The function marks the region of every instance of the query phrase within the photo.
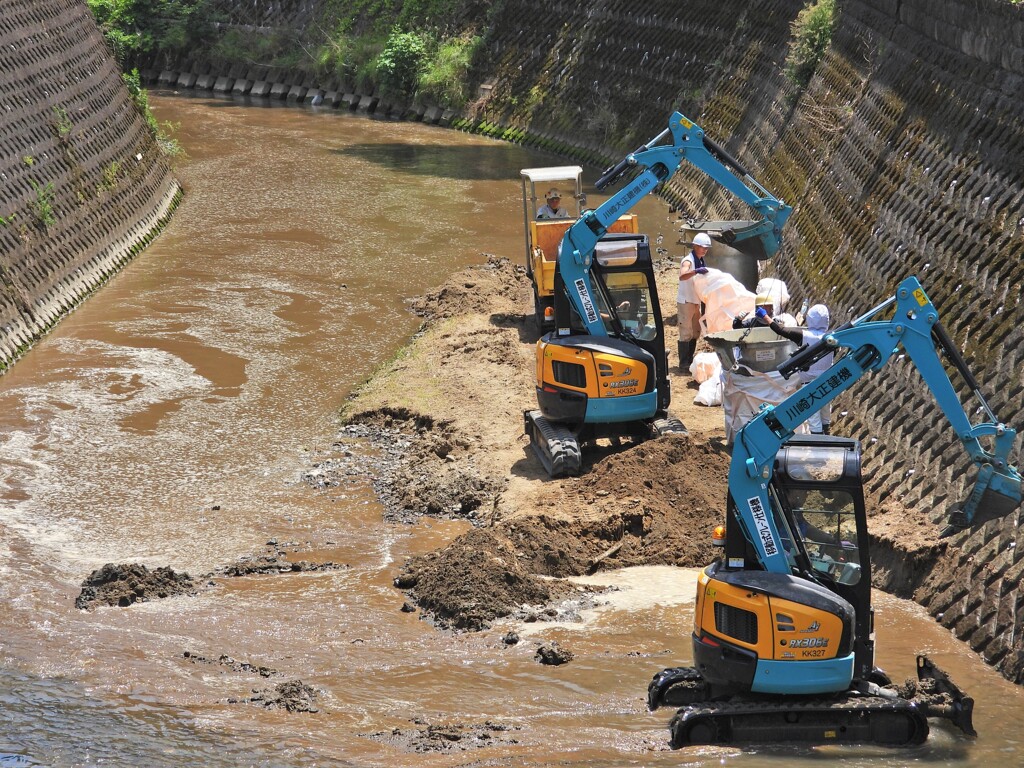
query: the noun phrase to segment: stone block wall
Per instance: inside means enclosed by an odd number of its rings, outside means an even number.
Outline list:
[[[996,415],[1018,429],[1024,426],[1024,308],[1020,304],[1024,263],[1024,11],[1010,3],[912,0],[844,2],[843,15],[829,55],[800,104],[772,161],[792,183],[792,196],[799,204],[786,255],[774,265],[798,293],[825,300],[842,322],[886,297],[903,277],[916,273],[939,310],[941,319],[969,363]],[[901,559],[912,559],[896,537],[877,548],[887,577],[880,586],[915,597],[1010,679],[1024,682],[1024,647],[1018,610],[1022,556],[1017,545],[1020,512],[938,544],[928,561],[907,568]],[[908,360],[891,363],[840,404],[848,415],[837,426],[866,440],[870,490],[879,498],[896,498],[938,525],[952,503],[965,499],[975,477],[958,438]],[[954,373],[953,378],[972,421],[979,421],[978,402]]]
[[[0,182],[0,369],[5,368],[48,328],[131,257],[156,232],[171,210],[180,191],[145,123],[132,102],[84,0],[5,0],[0,6]]]
[[[218,17],[224,23],[245,28],[288,29],[302,32],[319,21],[323,12],[321,0],[250,0],[246,3],[235,0],[216,0],[214,4]]]
[[[601,0],[586,5],[560,0],[539,7],[524,0],[507,0],[487,47],[494,64],[491,97],[477,108],[483,120],[527,131],[526,143],[586,149],[580,158],[596,162],[614,162],[663,130],[672,111],[681,111],[757,173],[768,173],[770,153],[785,127],[788,109],[785,96],[793,90],[782,74],[790,25],[803,4],[794,0],[760,0],[736,2],[654,0],[639,5],[628,0]],[[700,173],[684,165],[665,192],[666,197],[699,217],[711,209],[724,220],[746,209]]]
[[[938,4],[946,16],[959,7],[958,38],[945,36],[933,3],[904,2],[895,31],[885,3],[848,3],[833,51],[807,93],[778,153],[780,165],[802,169],[789,176],[805,185],[800,201],[788,258],[778,260],[779,272],[802,292],[827,301],[841,321],[890,294],[895,284],[909,273],[918,275],[978,377],[995,412],[1016,425],[1024,415],[1021,287],[1024,213],[1024,120],[1021,113],[1021,68],[980,60],[972,51],[983,40],[997,41],[1004,54],[1013,48],[1012,36],[1024,32],[1024,17],[1011,6],[992,2],[992,13],[979,15],[971,3]],[[969,478],[957,437],[947,427],[909,363],[898,362],[885,369],[851,408],[850,431],[879,438],[889,452],[873,460],[875,467],[899,468],[900,472],[876,472],[872,487],[881,493],[898,495],[909,505],[962,496]],[[829,161],[815,165],[810,150]],[[814,139],[824,133],[832,136],[827,145]],[[903,392],[911,395],[912,407],[904,407]]]

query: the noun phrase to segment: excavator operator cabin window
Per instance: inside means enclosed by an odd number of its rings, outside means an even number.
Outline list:
[[[853,497],[846,491],[824,487],[806,489],[792,488],[786,489],[794,521],[813,569],[839,583],[852,585],[860,581],[861,573]]]
[[[652,339],[658,334],[652,309],[653,302],[646,275],[642,272],[611,272],[603,275],[609,302],[614,309],[623,329],[639,339]]]
[[[778,497],[775,486],[771,485],[768,490],[770,505],[773,516],[773,521],[779,534],[781,546],[785,552],[790,568],[794,570],[798,570],[798,563],[799,551],[795,542],[799,536],[792,529],[786,515],[781,512],[783,508]]]

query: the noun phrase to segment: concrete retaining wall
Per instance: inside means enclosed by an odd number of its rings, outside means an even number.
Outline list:
[[[7,0],[0,5],[0,199],[0,355],[0,369],[6,368],[42,333],[121,266],[156,233],[169,214],[180,191],[128,93],[85,4],[74,0]]]

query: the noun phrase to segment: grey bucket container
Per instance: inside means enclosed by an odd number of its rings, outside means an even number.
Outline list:
[[[735,370],[741,374],[743,367],[763,373],[775,372],[776,368],[791,357],[797,350],[796,344],[779,336],[767,326],[747,329],[730,330],[704,336],[714,349],[720,360],[724,370]]]

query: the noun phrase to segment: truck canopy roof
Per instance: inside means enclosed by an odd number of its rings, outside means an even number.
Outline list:
[[[579,166],[560,166],[556,167],[530,168],[520,170],[522,176],[534,183],[541,183],[578,178],[583,169]]]

